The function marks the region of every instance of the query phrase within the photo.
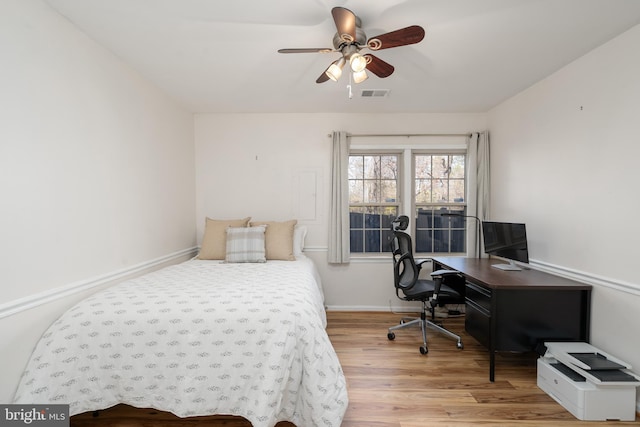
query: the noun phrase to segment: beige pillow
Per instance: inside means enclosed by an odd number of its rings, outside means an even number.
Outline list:
[[[251,217],[246,217],[248,218],[233,220],[219,220],[206,218],[206,222],[204,235],[198,259],[209,260],[224,260],[226,256],[226,231],[228,227],[246,227]]]
[[[266,256],[267,260],[281,260],[292,261],[296,259],[294,255],[293,247],[294,228],[298,220],[283,221],[285,222],[267,221],[260,221],[250,222],[250,226],[267,225],[265,237]]]

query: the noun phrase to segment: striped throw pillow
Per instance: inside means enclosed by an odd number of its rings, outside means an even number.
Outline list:
[[[251,263],[266,262],[265,249],[265,237],[266,225],[250,227],[227,227],[226,250],[226,254],[225,261],[229,263]]]

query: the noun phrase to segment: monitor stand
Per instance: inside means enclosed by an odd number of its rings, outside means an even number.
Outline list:
[[[518,266],[511,260],[510,259],[508,264],[492,264],[491,267],[505,271],[520,271],[523,269],[522,268]]]

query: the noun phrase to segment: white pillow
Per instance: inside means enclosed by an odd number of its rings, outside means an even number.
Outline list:
[[[306,226],[301,225],[297,225],[294,227],[293,246],[293,254],[296,256],[302,255],[303,253],[305,241],[307,230]]]
[[[265,235],[266,225],[250,227],[228,227],[226,231],[226,254],[225,261],[229,263],[251,263],[266,262],[265,249]]]

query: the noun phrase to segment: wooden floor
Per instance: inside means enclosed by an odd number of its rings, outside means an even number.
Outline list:
[[[578,420],[536,386],[535,356],[531,355],[497,355],[495,383],[488,381],[489,359],[487,351],[464,332],[463,318],[445,319],[444,323],[447,328],[462,335],[464,350],[456,349],[455,342],[434,332],[429,335],[429,352],[426,356],[419,353],[421,341],[419,328],[397,331],[394,342],[387,339],[387,328],[398,321],[400,316],[391,313],[353,312],[328,312],[328,331],[347,378],[350,402],[342,427],[363,427],[486,426],[545,426],[562,427],[585,426],[589,427],[640,425],[640,422],[583,422]],[[225,417],[204,417],[181,419],[169,414],[148,409],[136,409],[121,404],[98,415],[84,414],[72,417],[70,426],[151,427],[214,426],[247,427],[251,424],[241,418]],[[278,427],[291,427],[291,423],[279,423]]]

